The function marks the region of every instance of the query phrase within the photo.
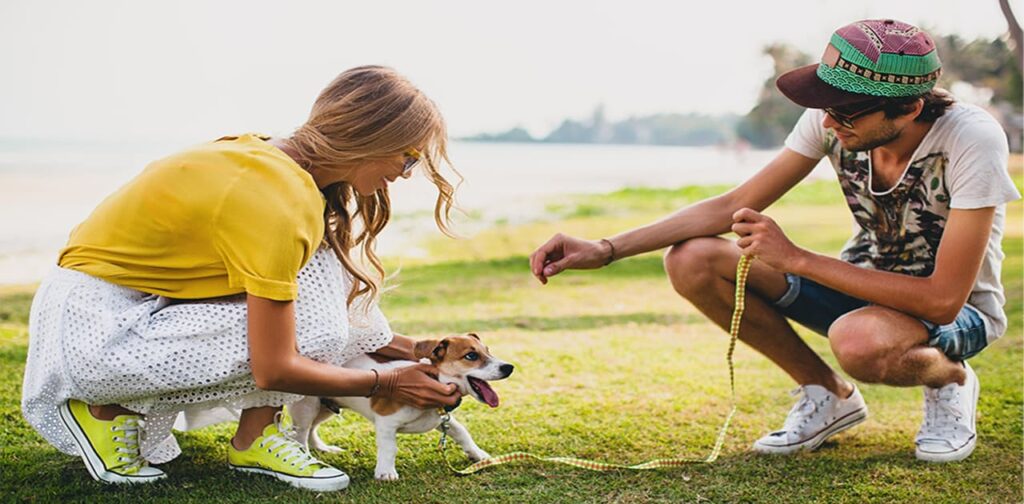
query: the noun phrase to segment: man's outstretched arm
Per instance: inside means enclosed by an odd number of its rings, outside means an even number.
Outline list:
[[[769,206],[809,174],[819,161],[785,148],[772,161],[751,178],[727,193],[695,203],[653,223],[627,231],[608,238],[610,244],[601,241],[585,240],[561,234],[557,234],[530,255],[531,272],[544,284],[547,278],[567,269],[594,269],[606,264],[614,248],[614,258],[619,259],[662,248],[696,237],[714,236],[728,232],[732,223],[732,215],[737,209],[746,207],[760,210]]]

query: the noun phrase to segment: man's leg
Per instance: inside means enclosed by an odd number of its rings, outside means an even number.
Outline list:
[[[915,438],[917,459],[933,462],[950,462],[964,459],[972,453],[976,444],[976,416],[979,387],[977,377],[966,364],[952,360],[937,348],[927,346],[929,333],[921,322],[905,314],[883,307],[869,306],[848,313],[835,321],[829,331],[830,343],[843,369],[859,380],[897,386],[924,385],[925,412],[923,423]]]
[[[741,340],[770,359],[801,385],[817,384],[841,398],[847,398],[853,391],[853,386],[836,373],[798,336],[785,318],[773,307],[772,302],[783,296],[788,287],[784,274],[754,260],[748,276],[748,290],[743,322],[739,336]],[[720,327],[728,331],[734,304],[735,270],[741,253],[734,243],[720,238],[707,237],[689,240],[671,247],[664,257],[665,267],[674,289]]]
[[[801,385],[802,396],[790,411],[782,428],[769,433],[756,441],[752,448],[761,453],[790,454],[805,450],[814,450],[830,437],[863,422],[869,413],[862,397],[855,387],[837,374],[796,334],[773,302],[785,296],[790,287],[783,274],[755,261],[748,276],[748,290],[740,339],[773,361]],[[675,289],[722,328],[728,330],[734,303],[735,269],[741,253],[733,243],[719,238],[699,238],[673,246],[665,257],[666,269]]]
[[[925,327],[919,320],[897,311],[879,306],[868,306],[846,314],[835,321],[829,329],[829,340],[834,353],[843,369],[853,377],[866,383],[880,383],[896,386],[914,386],[923,385],[933,388],[940,388],[951,383],[963,384],[966,374],[964,366],[947,358],[939,349],[927,346],[928,333]]]

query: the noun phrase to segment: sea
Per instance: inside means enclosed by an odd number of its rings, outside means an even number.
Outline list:
[[[627,187],[671,188],[696,184],[737,184],[755,173],[774,157],[779,151],[727,147],[514,143],[453,142],[449,146],[450,156],[462,179],[457,194],[459,205],[466,213],[486,221],[520,222],[544,218],[544,206],[568,195],[604,193]],[[0,285],[38,283],[52,266],[73,227],[86,218],[99,202],[142,170],[150,162],[190,145],[184,141],[117,142],[0,139]],[[381,255],[415,255],[424,253],[415,244],[434,231],[430,217],[437,194],[432,184],[422,175],[399,181],[390,188],[396,225],[383,231],[378,249]],[[825,161],[811,175],[816,178],[835,178]]]

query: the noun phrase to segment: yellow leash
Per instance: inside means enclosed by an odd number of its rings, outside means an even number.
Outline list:
[[[534,460],[564,464],[594,471],[607,471],[619,469],[636,470],[646,470],[670,467],[678,467],[691,464],[714,462],[720,454],[728,428],[736,411],[735,378],[733,356],[740,329],[740,324],[745,305],[745,289],[751,258],[742,255],[737,265],[734,308],[730,324],[730,340],[727,353],[731,395],[731,408],[720,428],[713,449],[705,458],[673,458],[657,459],[634,465],[627,465],[587,460],[573,457],[543,457],[524,452],[513,452],[479,461],[461,470],[454,467],[446,456],[445,451],[450,421],[450,413],[443,412],[441,437],[438,444],[438,449],[442,458],[451,470],[458,475],[470,475],[485,468],[517,461]]]

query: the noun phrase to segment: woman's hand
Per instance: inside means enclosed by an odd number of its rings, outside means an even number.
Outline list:
[[[431,409],[446,406],[455,406],[461,396],[455,384],[442,384],[437,380],[438,372],[436,367],[426,364],[417,365],[388,370],[380,373],[380,387],[375,396],[390,398],[420,409]]]
[[[531,272],[545,285],[548,277],[553,276],[567,269],[595,269],[604,266],[611,258],[613,253],[609,244],[602,241],[589,241],[558,233],[530,255]]]

